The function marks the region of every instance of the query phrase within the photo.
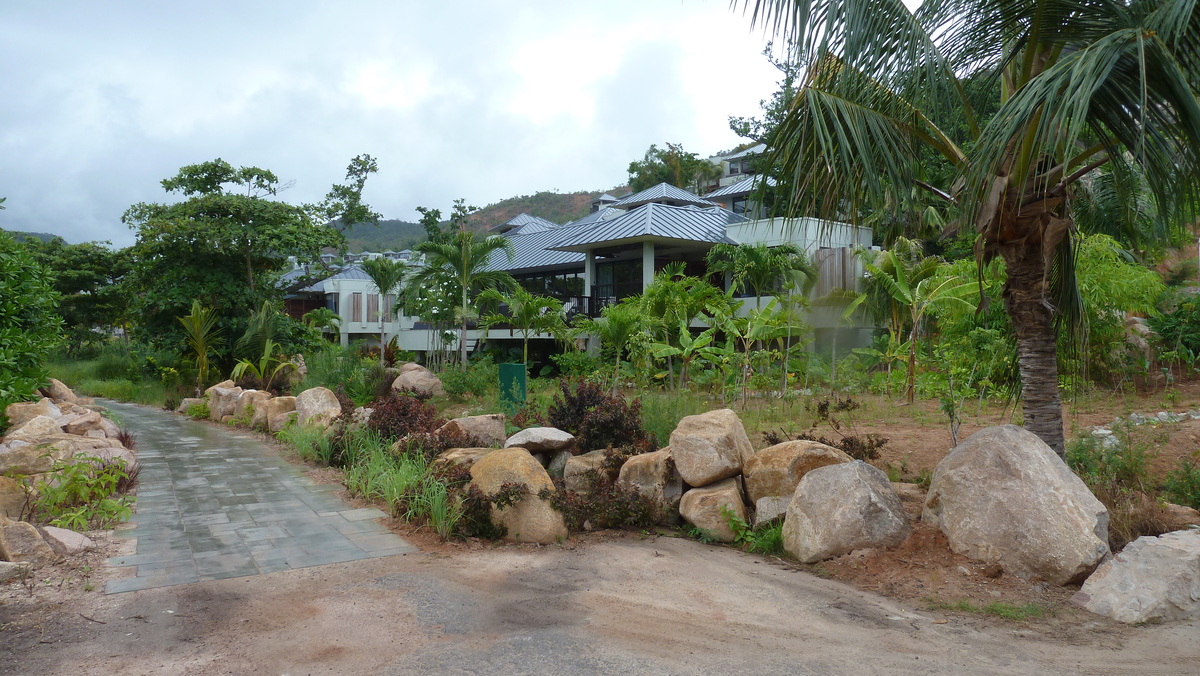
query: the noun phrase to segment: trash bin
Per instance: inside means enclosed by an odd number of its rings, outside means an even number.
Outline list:
[[[510,414],[514,413],[525,404],[526,398],[527,376],[526,365],[522,363],[500,363],[499,368],[499,390],[501,402]]]

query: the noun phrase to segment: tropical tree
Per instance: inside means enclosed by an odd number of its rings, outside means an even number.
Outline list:
[[[916,357],[919,333],[923,322],[928,315],[941,310],[953,308],[962,311],[974,311],[975,305],[963,297],[975,288],[973,284],[954,275],[932,273],[914,282],[909,279],[907,267],[900,259],[895,249],[880,253],[879,258],[890,264],[885,268],[870,262],[864,263],[864,267],[871,279],[890,295],[896,307],[904,308],[909,329],[908,344],[907,399],[910,404],[914,402]]]
[[[200,396],[208,376],[211,360],[216,354],[223,342],[223,331],[218,325],[218,318],[214,309],[204,307],[198,299],[192,302],[190,314],[177,318],[186,333],[186,343],[192,352],[197,369],[196,396]]]
[[[660,149],[657,145],[651,145],[642,159],[631,162],[628,167],[629,183],[632,190],[637,192],[665,182],[680,188],[698,193],[703,191],[705,187],[720,177],[721,167],[699,156],[695,153],[685,151],[680,144],[667,143],[665,148]]]
[[[478,301],[481,307],[494,307],[502,304],[508,309],[505,314],[496,309],[482,317],[483,324],[489,328],[501,324],[507,324],[521,334],[523,343],[523,363],[528,365],[528,346],[530,337],[539,333],[557,335],[565,324],[563,313],[563,302],[553,298],[534,294],[519,286],[507,294],[495,289],[487,289],[479,296]]]
[[[584,330],[595,335],[601,340],[601,344],[613,346],[614,353],[614,366],[612,392],[615,397],[619,380],[621,357],[623,352],[634,336],[645,329],[646,325],[645,317],[638,303],[634,302],[623,302],[603,307],[600,318],[586,322]]]
[[[386,340],[385,321],[393,310],[395,303],[387,308],[387,297],[399,288],[403,280],[407,266],[404,262],[383,257],[363,261],[361,265],[362,270],[366,273],[379,292],[380,304],[380,360],[381,366],[385,364]]]
[[[684,274],[685,265],[681,262],[676,262],[667,265],[655,275],[653,282],[645,289],[638,303],[644,314],[654,325],[655,333],[662,337],[661,342],[678,345],[678,330],[681,325],[690,326],[693,321],[703,316],[711,316],[717,311],[729,308],[733,302],[730,297],[711,284],[700,278]]]
[[[463,370],[467,370],[466,349],[466,335],[469,322],[475,315],[472,300],[487,287],[508,290],[516,288],[516,282],[508,273],[498,269],[489,269],[489,261],[495,252],[503,251],[511,262],[513,255],[513,246],[510,240],[501,236],[488,236],[481,239],[464,227],[447,241],[425,241],[413,249],[424,255],[426,264],[411,276],[411,284],[435,283],[447,280],[452,281],[459,303],[457,313],[460,324],[460,362]]]
[[[679,329],[678,346],[664,343],[654,343],[650,346],[653,354],[656,358],[671,357],[679,357],[681,364],[678,386],[679,390],[686,387],[689,366],[694,359],[704,354],[703,350],[714,341],[715,327],[710,327],[697,336],[693,336],[688,326],[681,322]]]
[[[761,308],[761,296],[783,286],[786,277],[794,273],[815,277],[815,268],[802,251],[791,244],[772,246],[765,244],[735,244],[717,243],[707,253],[707,263],[710,273],[730,273],[732,287],[752,293],[755,297],[755,308]]]
[[[809,68],[784,121],[775,129],[767,162],[791,192],[780,203],[789,215],[818,213],[832,218],[857,220],[892,188],[902,200],[914,186],[956,207],[958,228],[975,228],[979,263],[1002,258],[1007,272],[1003,298],[1017,338],[1025,425],[1059,453],[1065,452],[1056,355],[1056,327],[1079,312],[1071,265],[1076,237],[1070,203],[1076,183],[1103,164],[1123,173],[1135,167],[1145,175],[1160,215],[1195,205],[1200,184],[1200,110],[1195,93],[1200,79],[1200,10],[1194,0],[1098,0],[1086,3],[1027,0],[928,0],[912,11],[900,0],[744,0],[757,23],[767,26],[807,59]],[[963,86],[964,79],[981,76],[999,84],[1000,107],[983,125]],[[927,169],[933,156],[953,168],[940,181]],[[967,123],[955,130],[949,123],[960,110]]]
[[[331,309],[324,307],[320,307],[309,311],[303,315],[302,322],[306,325],[318,329],[336,332],[340,328],[341,319],[339,315]]]
[[[47,273],[22,246],[18,244],[6,233],[0,230],[0,407],[29,398],[45,383],[46,373],[44,364],[60,337],[60,320],[55,313],[58,296],[51,285]],[[0,428],[5,423],[0,418]]]

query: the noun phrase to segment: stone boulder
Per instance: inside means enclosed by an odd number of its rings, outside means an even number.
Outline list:
[[[811,470],[832,464],[853,462],[852,458],[841,450],[817,442],[800,440],[784,442],[758,451],[745,464],[743,471],[748,499],[754,503],[765,497],[791,497],[803,476]]]
[[[43,395],[57,402],[78,403],[79,399],[71,389],[59,380],[53,378],[49,378],[49,385],[40,390]]]
[[[5,407],[5,416],[8,420],[10,427],[16,427],[38,416],[43,416],[55,419],[59,418],[62,414],[61,408],[48,398],[43,398],[36,402],[15,402]]]
[[[754,505],[754,512],[753,525],[757,527],[785,516],[791,501],[791,496],[766,496],[758,499]]]
[[[195,405],[205,403],[205,398],[196,398],[192,397],[182,399],[175,410],[178,413],[187,414],[188,409]]]
[[[574,455],[570,450],[565,450],[550,453],[550,458],[546,466],[548,474],[555,480],[564,480],[566,465]]]
[[[1035,435],[1019,427],[1010,425],[982,429],[957,446],[937,466],[928,492],[922,519],[940,528],[947,537],[952,550],[976,560],[999,564],[1005,572],[1024,578],[1038,577],[1058,586],[1085,579],[1110,554],[1107,542],[1108,511],[1055,453]]]
[[[605,460],[606,450],[598,450],[577,456],[573,456],[566,461],[563,473],[565,491],[579,495],[589,495],[594,491],[597,472],[603,471],[602,466]]]
[[[100,421],[100,430],[104,432],[105,436],[110,439],[116,439],[120,434],[121,430],[112,420],[106,417],[102,417]]]
[[[238,400],[244,389],[236,387],[215,387],[208,390],[209,412],[210,419],[219,422],[226,416],[233,416]]]
[[[443,386],[439,378],[431,371],[415,363],[406,363],[400,367],[399,373],[391,385],[393,390],[412,389],[433,396],[441,396],[445,394]]]
[[[526,448],[532,453],[566,450],[572,450],[576,448],[576,439],[572,434],[553,427],[531,427],[519,431],[510,437],[504,442],[506,446]]]
[[[45,437],[55,434],[61,434],[62,430],[56,419],[48,416],[38,415],[19,425],[13,426],[5,433],[3,440],[7,442],[16,441],[22,441],[34,443]]]
[[[0,560],[14,562],[29,562],[35,569],[54,562],[58,557],[33,525],[26,522],[9,520],[5,518],[0,520]]]
[[[554,491],[553,483],[543,467],[524,449],[506,448],[490,452],[471,467],[472,484],[485,494],[491,496],[499,493],[505,484],[518,484],[526,489],[526,494],[515,504],[499,508],[493,505],[491,509],[491,520],[506,529],[505,540],[549,544],[566,538],[568,534],[563,515],[538,494],[545,490]]]
[[[233,380],[226,380],[211,386],[204,391],[204,398],[208,399],[211,403],[213,393],[217,388],[232,389],[236,386]]]
[[[784,549],[803,563],[813,563],[845,554],[857,549],[894,547],[903,542],[911,530],[900,500],[882,471],[861,461],[829,465],[810,471],[799,483],[786,512],[783,530]]]
[[[438,467],[461,466],[470,468],[487,455],[498,449],[488,447],[468,447],[466,448],[452,448],[442,452],[433,460],[431,464]],[[397,446],[404,443],[397,441]]]
[[[267,416],[268,403],[272,398],[270,391],[250,390],[245,390],[239,398],[234,413],[235,418],[246,420],[252,428],[266,430],[269,422]]]
[[[1090,611],[1127,623],[1137,623],[1152,620],[1166,621],[1200,619],[1200,528],[1168,533],[1157,537],[1143,536],[1129,544],[1113,558],[1104,563],[1087,579],[1074,599]]]
[[[454,434],[465,435],[483,445],[496,448],[510,446],[506,444],[506,419],[504,414],[490,414],[456,418],[449,421],[436,430],[436,434]]]
[[[322,427],[327,427],[342,414],[341,405],[333,392],[326,387],[315,387],[300,393],[295,399],[295,406],[300,424],[305,425],[318,425]]]
[[[0,517],[6,517],[12,519],[18,519],[24,512],[27,499],[26,490],[24,484],[10,477],[0,476]]]
[[[635,491],[651,501],[657,509],[659,523],[670,523],[677,520],[682,492],[682,480],[674,465],[671,454],[671,448],[667,447],[658,451],[636,455],[628,459],[621,467],[617,483],[621,487]]]
[[[695,487],[704,486],[741,473],[743,465],[755,454],[742,424],[736,413],[729,409],[720,409],[697,415],[684,417],[670,436],[670,446],[678,470],[684,482]]]
[[[746,521],[747,515],[739,482],[733,478],[728,478],[704,487],[692,489],[683,494],[679,504],[679,512],[683,519],[708,535],[723,542],[733,542],[736,538],[727,515],[731,513]]]
[[[298,420],[298,412],[294,410],[278,414],[269,421],[269,432],[274,433],[281,431]]]
[[[91,539],[80,533],[71,530],[50,526],[43,526],[39,530],[45,543],[59,556],[70,556],[94,549],[96,545]]]
[[[83,413],[65,416],[58,421],[62,424],[63,431],[69,434],[80,435],[85,435],[91,431],[103,431],[102,421],[104,420],[100,413],[90,410]]]
[[[22,578],[28,575],[31,570],[30,564],[22,562],[12,562],[0,561],[0,583],[5,583],[15,579]]]
[[[296,411],[296,398],[291,396],[282,396],[272,398],[267,402],[266,417],[270,432],[275,433],[287,425],[285,420],[281,425],[276,421],[281,421],[283,414]]]
[[[0,474],[27,475],[44,473],[51,470],[56,459],[62,455],[54,449],[17,440],[4,444],[0,444]]]

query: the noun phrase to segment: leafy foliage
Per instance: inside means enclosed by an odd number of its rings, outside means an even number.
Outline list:
[[[397,439],[410,434],[432,433],[445,422],[437,416],[436,408],[426,402],[428,395],[422,395],[413,390],[407,393],[393,392],[373,401],[373,406],[375,410],[368,423],[368,427],[385,439]]]
[[[629,404],[622,398],[606,394],[598,384],[586,381],[573,381],[563,380],[554,402],[548,409],[548,417],[551,425],[575,435],[579,446],[586,450],[629,447],[641,448],[643,452],[654,450],[655,441],[649,437],[642,424],[639,400]]]
[[[563,514],[568,530],[574,532],[585,530],[585,526],[595,529],[641,527],[652,526],[664,517],[656,503],[631,487],[620,485],[617,481],[621,467],[628,458],[643,451],[638,448],[609,448],[604,453],[604,460],[598,468],[587,470],[584,474],[592,489],[589,495],[583,496],[567,491],[562,481],[556,481],[556,491],[544,490],[539,496]],[[668,463],[667,474],[674,473],[674,463]]]
[[[55,314],[58,295],[49,284],[47,275],[28,252],[5,233],[0,232],[0,412],[11,403],[29,398],[45,382],[46,372],[43,365],[58,339],[60,320]]]
[[[651,145],[642,159],[631,162],[628,167],[629,183],[632,190],[638,192],[665,182],[695,193],[703,193],[708,185],[720,177],[720,167],[699,156],[695,153],[685,151],[681,144],[665,143],[666,147],[661,149],[655,144]]]
[[[125,495],[136,485],[136,475],[128,471],[123,460],[105,461],[97,457],[77,456],[67,460],[56,461],[52,472],[53,480],[38,482],[34,494],[32,518],[59,527],[82,531],[92,528],[105,528],[131,517],[131,498]]]

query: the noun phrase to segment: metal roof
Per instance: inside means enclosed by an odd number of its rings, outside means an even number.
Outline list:
[[[744,218],[721,208],[700,208],[693,206],[676,206],[654,203],[648,203],[617,217],[580,228],[572,224],[570,233],[562,232],[563,237],[551,248],[566,251],[584,251],[596,244],[651,238],[683,240],[712,243],[736,243],[725,235],[725,227],[731,223],[742,222]]]
[[[718,189],[705,195],[706,199],[747,195],[758,189],[762,175],[754,175],[743,180]],[[775,186],[777,182],[774,178],[768,176],[767,181],[768,186]]]
[[[767,148],[766,144],[760,143],[743,150],[726,156],[721,156],[720,159],[726,161],[739,159],[747,156],[760,154],[764,152]]]
[[[719,206],[714,203],[705,200],[697,195],[665,182],[626,197],[610,205],[616,207],[633,208],[647,203],[664,202],[675,202],[700,206]]]
[[[370,280],[370,277],[357,265],[351,265],[344,268],[337,273],[300,290],[303,292],[311,292],[322,293],[326,292],[324,284],[331,281],[347,279],[366,280]]]
[[[496,231],[500,234],[520,232],[523,234],[529,234],[559,227],[556,223],[525,213],[521,213],[505,222],[489,228],[489,231]]]
[[[604,193],[592,200],[591,203],[604,202],[614,202],[618,200],[618,198],[608,193]]]
[[[566,235],[578,231],[574,225],[566,225],[538,232],[513,234],[507,237],[513,246],[515,256],[510,260],[504,251],[495,251],[490,255],[486,270],[503,270],[512,272],[521,270],[573,264],[578,265],[584,262],[585,256],[581,253],[554,250],[550,248]]]
[[[610,207],[606,207],[600,209],[572,222],[568,223],[569,226],[583,225],[615,217],[625,213],[625,210]]]

